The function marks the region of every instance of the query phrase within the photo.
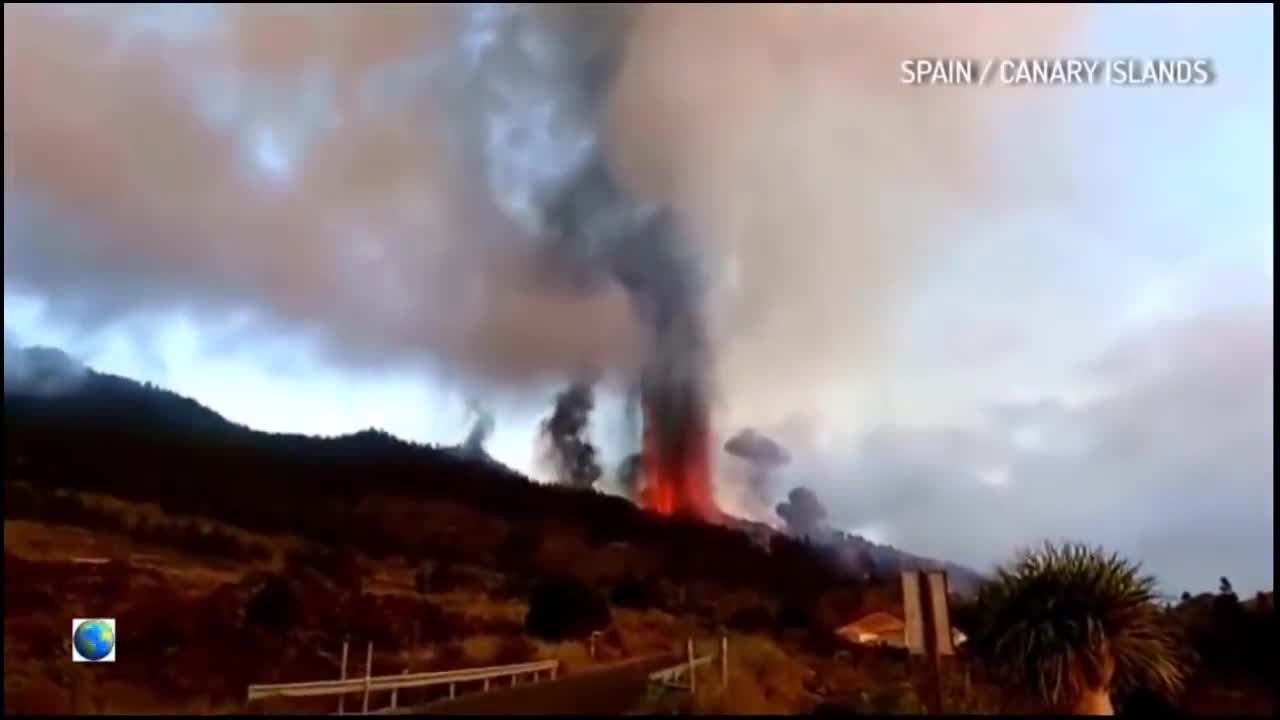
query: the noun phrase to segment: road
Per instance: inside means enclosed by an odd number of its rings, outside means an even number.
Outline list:
[[[401,710],[398,714],[484,715],[607,715],[619,715],[635,709],[645,699],[648,675],[653,671],[676,664],[681,660],[676,654],[636,659],[599,669],[582,672],[535,684],[464,695],[459,698]]]

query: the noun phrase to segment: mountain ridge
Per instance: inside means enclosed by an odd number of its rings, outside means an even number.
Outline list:
[[[65,437],[68,433],[93,445],[99,437],[114,437],[136,430],[148,445],[254,447],[285,462],[307,466],[326,463],[368,471],[381,465],[430,467],[442,462],[468,467],[474,482],[523,483],[553,492],[577,492],[570,489],[539,485],[493,458],[482,447],[426,445],[407,441],[377,427],[330,437],[260,431],[230,420],[196,400],[156,385],[93,370],[50,348],[5,349],[5,437],[39,437],[42,433]],[[957,593],[970,594],[982,576],[959,565],[916,555],[842,532],[835,532],[827,546],[848,565],[887,571],[899,569],[947,569]],[[778,532],[761,523],[737,518],[730,525],[753,536],[766,538]],[[6,462],[27,463],[21,454],[12,458],[6,441]],[[422,483],[417,489],[427,492],[432,484]],[[9,367],[21,367],[21,372],[11,374]],[[359,488],[347,487],[345,495]]]

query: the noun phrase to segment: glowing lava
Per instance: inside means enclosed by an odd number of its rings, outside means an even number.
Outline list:
[[[692,412],[678,422],[672,423],[670,418],[666,427],[658,422],[649,403],[645,403],[642,461],[642,478],[639,497],[641,507],[668,516],[676,514],[691,515],[707,521],[718,521],[721,514],[714,501],[711,484],[710,437],[706,413]]]

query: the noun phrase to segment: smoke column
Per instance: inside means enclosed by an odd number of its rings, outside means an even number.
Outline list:
[[[478,402],[471,400],[468,404],[471,411],[475,416],[475,420],[463,444],[463,451],[470,456],[480,456],[485,454],[485,444],[493,432],[495,421],[492,413]]]
[[[587,383],[574,383],[558,395],[551,415],[543,422],[543,432],[549,444],[548,451],[560,483],[584,489],[591,488],[601,476],[602,469],[598,461],[596,449],[587,437],[590,416],[594,406],[594,393],[592,385]]]
[[[651,355],[635,383],[643,409],[643,475],[638,492],[642,504],[664,514],[683,512],[710,518],[718,516],[711,495],[708,445],[707,358],[695,259],[678,231],[672,213],[633,198],[613,175],[601,139],[603,105],[622,57],[632,7],[593,5],[547,7],[484,4],[461,7],[459,61],[464,92],[460,130],[469,141],[462,150],[462,161],[479,160],[487,189],[504,214],[545,251],[547,274],[586,292],[609,283],[620,284],[632,297],[635,313],[652,332]],[[546,426],[563,468],[576,468],[583,453],[595,456],[581,436],[592,404],[589,381],[601,368],[587,368],[561,397]],[[585,478],[569,472],[575,485]]]

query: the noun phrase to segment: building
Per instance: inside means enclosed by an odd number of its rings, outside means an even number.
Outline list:
[[[875,645],[902,648],[906,648],[905,635],[905,622],[898,616],[888,612],[878,611],[869,614],[854,622],[839,628],[836,633],[850,642],[866,645]],[[965,635],[952,626],[953,645],[960,646],[966,639]]]
[[[887,612],[874,612],[838,629],[836,633],[850,642],[869,645],[881,645],[893,647],[905,647],[905,624],[903,620]]]

